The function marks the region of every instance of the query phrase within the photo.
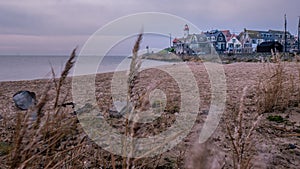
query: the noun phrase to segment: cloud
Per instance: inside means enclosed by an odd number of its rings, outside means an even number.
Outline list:
[[[83,44],[88,38],[87,36],[45,36],[23,35],[15,35],[9,34],[11,35],[0,35],[0,49],[1,55],[10,54],[55,54],[53,55],[62,54],[69,54],[71,50],[77,46],[81,47]]]
[[[141,0],[116,1],[112,0],[72,0],[45,0],[41,1],[35,0],[19,1],[13,0],[0,2],[0,20],[3,33],[7,33],[61,35],[66,35],[90,34],[108,22],[122,16],[139,12],[153,11],[160,12],[166,12],[186,18],[204,29],[228,27],[229,28],[236,27],[241,30],[241,27],[281,27],[284,13],[285,13],[294,20],[298,12],[297,8],[300,4],[299,0],[291,0],[287,1],[281,0],[227,0],[222,1],[216,0],[192,0],[188,1],[176,0],[171,1],[163,0],[155,0],[151,1]]]
[[[300,5],[300,0],[232,0],[190,0],[186,1],[180,0],[154,0],[150,1],[146,0],[129,0],[125,1],[109,0],[36,0],[12,0],[8,1],[0,1],[0,35],[15,35],[9,37],[13,38],[29,40],[23,36],[43,37],[45,46],[48,37],[51,44],[51,37],[65,37],[71,45],[73,40],[77,41],[74,37],[87,37],[91,35],[100,28],[111,21],[123,16],[140,12],[163,12],[168,13],[182,17],[190,21],[204,31],[212,29],[230,29],[238,33],[244,28],[253,29],[283,29],[283,17],[286,12],[288,19],[288,28],[292,33],[296,33],[299,12],[298,8]],[[5,45],[5,39],[0,39],[0,43],[4,46],[10,46],[13,44]],[[14,48],[22,48],[22,44],[15,43]],[[60,45],[68,48],[66,41]],[[30,40],[27,43],[34,45]],[[183,29],[180,26],[179,30]],[[0,55],[2,50],[0,48]]]
[[[106,7],[99,5],[96,6],[92,4],[86,3],[80,3],[65,1],[51,1],[47,0],[42,3],[30,0],[32,1],[21,1],[19,4],[14,1],[10,3],[5,2],[5,3],[2,2],[0,10],[0,22],[5,24],[0,25],[2,31],[0,33],[13,34],[48,35],[67,35],[90,34],[100,27],[103,23],[108,22],[105,15],[100,14],[102,13],[106,13]]]

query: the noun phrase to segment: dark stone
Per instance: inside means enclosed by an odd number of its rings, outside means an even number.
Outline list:
[[[16,106],[17,107],[22,110],[28,110],[31,106],[35,105],[37,101],[36,100],[36,94],[34,92],[26,91],[19,91],[13,95],[13,100]]]
[[[296,149],[297,148],[296,145],[292,144],[289,144],[288,147],[288,149]]]
[[[202,110],[202,114],[204,115],[208,115],[209,114],[209,110]]]
[[[64,107],[71,106],[73,108],[75,108],[75,103],[71,102],[66,102],[68,103],[64,103],[60,106]]]
[[[124,114],[125,115],[127,112],[131,112],[132,110],[132,109],[131,105],[129,105],[128,109],[126,105],[119,104],[121,105],[118,105],[119,109],[118,109],[114,107],[113,108],[109,110],[109,114],[110,118],[122,118]]]
[[[95,109],[95,108],[92,104],[88,103],[87,103],[82,107],[77,109],[77,110],[73,112],[75,116],[76,115],[80,115],[84,113],[89,113]]]
[[[0,116],[0,120],[4,119],[3,118],[1,114]]]
[[[109,114],[110,118],[120,118],[124,115],[122,114],[120,114],[122,113],[114,110],[109,110]]]

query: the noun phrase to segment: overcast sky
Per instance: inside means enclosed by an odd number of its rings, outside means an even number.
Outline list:
[[[120,0],[21,0],[0,0],[0,55],[11,54],[53,54],[58,55],[63,54],[67,54],[76,46],[82,47],[85,42],[93,33],[106,24],[120,17],[141,12],[161,12],[168,13],[182,17],[188,20],[204,31],[214,29],[229,29],[233,32],[238,33],[244,28],[251,29],[266,30],[270,29],[283,30],[284,26],[284,14],[287,13],[288,29],[293,35],[297,33],[298,16],[300,16],[300,0],[187,0]],[[183,26],[177,28],[182,30]]]

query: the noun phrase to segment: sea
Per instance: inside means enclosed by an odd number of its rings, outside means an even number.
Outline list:
[[[48,79],[53,77],[51,71],[51,67],[52,67],[57,77],[59,77],[69,56],[57,56],[35,55],[2,55],[0,58],[0,81],[16,81],[25,80],[44,79]],[[95,73],[101,73],[119,71],[128,70],[132,58],[125,56],[105,56],[97,65]],[[174,63],[169,62],[150,60],[142,60],[142,68],[151,68],[164,65],[172,64]],[[69,76],[73,76],[74,72],[74,67],[70,72]],[[88,61],[85,66],[88,67]],[[75,63],[75,70],[76,68],[76,61]]]

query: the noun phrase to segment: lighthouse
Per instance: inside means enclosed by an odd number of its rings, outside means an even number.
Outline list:
[[[184,28],[184,38],[187,38],[189,34],[189,28],[187,24],[186,24]]]

